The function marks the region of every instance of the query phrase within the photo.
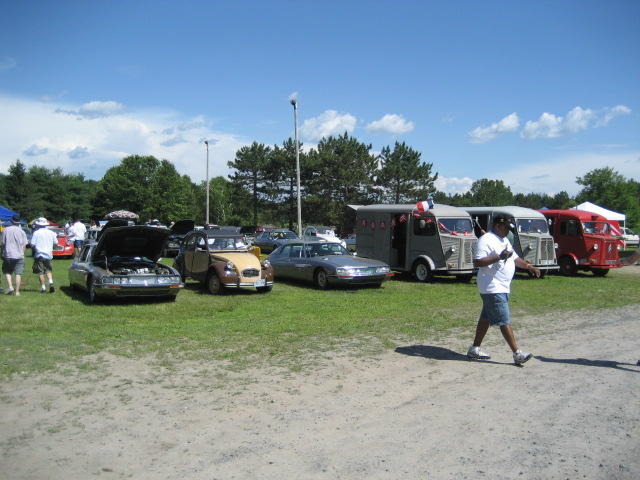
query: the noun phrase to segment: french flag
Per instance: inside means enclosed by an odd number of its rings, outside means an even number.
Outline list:
[[[420,202],[417,202],[416,206],[419,213],[421,213],[428,210],[433,208],[434,206],[432,199],[428,199],[428,200]]]

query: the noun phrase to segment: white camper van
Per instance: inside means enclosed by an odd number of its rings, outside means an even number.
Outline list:
[[[429,282],[436,275],[455,275],[462,279],[470,279],[475,272],[473,265],[473,254],[477,242],[470,215],[460,208],[443,205],[436,205],[423,212],[418,212],[415,204],[381,204],[364,206],[351,206],[357,211],[356,250],[358,256],[380,260],[390,265],[393,270],[412,273],[418,281]]]
[[[547,221],[544,215],[535,210],[516,206],[490,206],[488,207],[461,207],[472,216],[476,230],[480,228],[486,232],[491,232],[494,216],[503,215],[512,218],[515,228],[508,237],[518,255],[540,269],[543,275],[551,270],[558,270],[558,265],[555,250],[555,242],[549,231]],[[476,231],[476,235],[480,236],[480,232]]]

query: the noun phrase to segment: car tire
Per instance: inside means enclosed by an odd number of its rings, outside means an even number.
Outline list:
[[[98,303],[98,298],[95,292],[95,290],[93,278],[89,277],[88,281],[87,282],[87,289],[89,298],[89,302],[90,304],[94,304]]]
[[[314,284],[317,289],[322,290],[326,290],[329,284],[328,277],[327,273],[321,268],[320,268],[315,271],[314,276]]]
[[[565,256],[560,259],[559,264],[560,270],[559,268],[560,273],[564,276],[568,276],[569,277],[577,275],[577,266],[574,260],[570,256]]]
[[[206,281],[207,288],[210,293],[214,295],[221,295],[224,291],[224,286],[220,280],[217,274],[212,272],[208,277]]]
[[[419,260],[414,266],[413,270],[413,274],[418,281],[424,283],[430,283],[433,281],[434,275],[428,263],[424,260]]]
[[[591,270],[595,277],[603,277],[607,275],[609,271],[609,269],[605,269],[593,268]]]

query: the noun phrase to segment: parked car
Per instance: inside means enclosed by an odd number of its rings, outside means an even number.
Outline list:
[[[624,240],[627,247],[638,247],[640,243],[640,236],[628,228],[624,227],[621,227],[622,235],[623,240]]]
[[[268,256],[277,278],[284,278],[296,281],[311,282],[319,289],[323,290],[331,286],[366,285],[380,286],[383,282],[393,275],[389,266],[383,262],[377,260],[357,257],[351,254],[339,243],[316,240],[309,241],[293,240],[281,246]]]
[[[88,292],[90,302],[94,303],[101,298],[136,297],[159,297],[174,300],[184,285],[177,270],[170,266],[158,263],[167,238],[171,232],[167,229],[149,226],[129,226],[113,220],[101,230],[97,241],[88,241],[70,267],[68,274],[71,287]]]
[[[300,238],[297,234],[287,229],[275,229],[264,231],[256,236],[253,241],[253,245],[259,247],[262,253],[271,253],[286,241]]]
[[[346,247],[345,247],[349,252],[354,253],[356,252],[356,233],[352,233],[344,239]]]
[[[301,238],[307,241],[319,240],[329,242],[342,244],[341,245],[346,248],[346,244],[345,241],[338,238],[333,229],[327,226],[308,226],[303,230]]]
[[[186,234],[195,229],[195,221],[190,219],[184,219],[176,222],[174,224],[170,229],[171,232],[168,238],[165,246],[163,255],[166,257],[175,258],[178,254],[183,240]]]
[[[53,246],[53,254],[54,258],[58,257],[63,258],[72,258],[74,254],[74,244],[69,238],[64,229],[59,227],[45,227],[52,230],[56,233],[58,244]]]
[[[203,229],[190,232],[185,236],[180,252],[174,261],[174,266],[182,277],[183,281],[190,278],[203,282],[211,294],[219,294],[228,289],[240,289],[255,288],[260,292],[268,292],[272,290],[274,277],[272,267],[269,261],[262,261],[248,249],[243,240],[243,235],[232,231]]]

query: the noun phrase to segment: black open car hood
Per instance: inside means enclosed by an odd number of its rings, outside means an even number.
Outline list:
[[[171,228],[171,235],[174,236],[179,235],[183,235],[195,229],[195,220],[189,219],[184,219],[182,220],[178,220]]]
[[[103,230],[98,241],[93,257],[95,261],[105,256],[109,258],[114,256],[127,257],[144,257],[155,262],[162,256],[164,245],[170,233],[170,229],[147,226],[118,226],[109,228]]]

